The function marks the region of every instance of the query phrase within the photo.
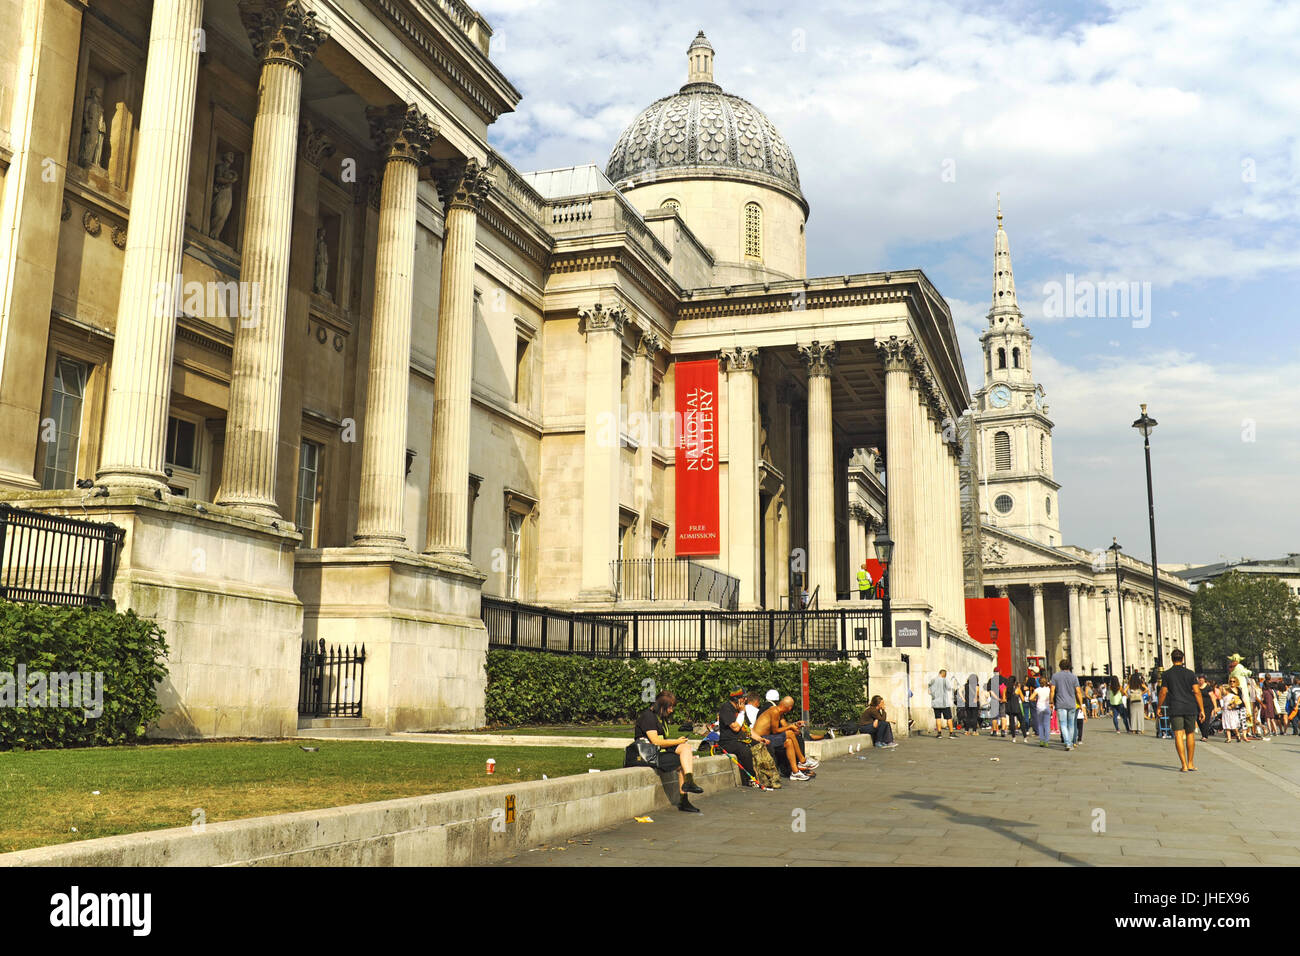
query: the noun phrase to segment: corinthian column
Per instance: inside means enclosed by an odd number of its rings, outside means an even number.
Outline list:
[[[726,371],[728,411],[728,571],[739,580],[739,608],[746,609],[757,607],[757,588],[761,555],[759,551],[758,525],[759,517],[757,480],[758,456],[757,410],[754,364],[758,349],[738,346],[722,351],[721,356]]]
[[[605,602],[615,600],[610,564],[618,558],[621,438],[619,425],[622,346],[627,314],[621,305],[607,308],[598,303],[591,308],[579,311],[582,333],[586,336],[585,377],[585,409],[586,421],[582,475],[582,562],[580,600]]]
[[[1055,670],[1055,665],[1046,660],[1047,653],[1043,585],[1039,584],[1031,584],[1033,600],[1034,650],[1035,655],[1043,658],[1044,666],[1051,664],[1051,669]]]
[[[256,314],[240,317],[232,354],[232,378],[219,503],[273,515],[278,514],[274,493],[281,406],[281,385],[301,89],[303,69],[328,33],[297,0],[240,0],[239,15],[262,65],[250,163],[240,285],[255,292],[251,300],[260,303]]]
[[[165,488],[164,449],[169,402],[182,248],[199,54],[195,38],[202,25],[203,0],[177,0],[153,5],[135,174],[138,186],[134,191],[119,299],[99,480],[109,485],[135,485],[155,489]]]
[[[914,453],[917,440],[914,434],[914,399],[912,385],[912,361],[916,348],[911,339],[891,336],[888,341],[877,342],[877,352],[885,371],[887,530],[894,543],[893,555],[888,573],[891,601],[918,601],[921,597],[921,560],[919,508],[921,503],[916,493],[917,474]]]
[[[474,158],[439,168],[436,185],[445,212],[433,412],[432,465],[426,553],[442,553],[456,559],[467,560],[467,523],[474,293],[473,282],[477,214],[491,189],[490,175]]]
[[[364,425],[356,541],[360,546],[405,546],[404,520],[405,470],[418,175],[437,130],[414,105],[398,105],[366,110],[372,134],[385,159],[380,205],[367,401]]]
[[[822,343],[814,341],[811,345],[797,346],[807,368],[809,393],[808,404],[808,563],[810,596],[820,585],[822,606],[833,605],[836,599],[834,518],[835,494],[830,372],[836,356],[835,342]]]

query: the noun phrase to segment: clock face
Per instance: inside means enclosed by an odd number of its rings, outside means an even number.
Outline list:
[[[1004,408],[1009,405],[1011,398],[1011,393],[1009,388],[1004,385],[998,385],[991,390],[990,395],[990,400],[992,405],[997,408]]]

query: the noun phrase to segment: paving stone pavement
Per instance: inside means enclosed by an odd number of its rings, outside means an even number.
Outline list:
[[[763,793],[740,789],[700,800],[701,814],[684,814],[672,809],[653,813],[654,824],[629,823],[580,836],[562,846],[532,849],[491,865],[562,866],[710,865],[988,865],[1297,866],[1300,857],[1300,737],[1288,736],[1254,744],[1197,743],[1197,773],[1180,773],[1172,741],[1112,732],[1109,721],[1091,720],[1082,746],[1067,754],[1058,740],[1050,749],[990,736],[948,738],[910,737],[892,751],[865,748],[861,754],[824,761],[814,782],[787,782],[781,791]]]

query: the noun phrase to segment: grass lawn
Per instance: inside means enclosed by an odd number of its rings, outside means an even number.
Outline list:
[[[69,750],[0,753],[0,852],[127,833],[191,825],[195,808],[203,809],[207,823],[541,779],[622,767],[622,751],[547,747],[514,747],[359,741],[310,740],[289,742],[219,742]],[[495,775],[485,775],[485,762],[490,757],[497,761]],[[300,746],[320,747],[316,753],[304,752]]]
[[[633,724],[607,724],[591,725],[577,724],[555,725],[502,726],[487,730],[467,732],[474,733],[509,735],[598,737],[626,739],[630,743],[633,733]],[[674,736],[685,736],[689,739],[702,739],[702,735],[698,733],[678,734],[675,723],[670,722],[669,729]]]

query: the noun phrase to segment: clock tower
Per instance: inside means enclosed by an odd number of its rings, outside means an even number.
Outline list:
[[[980,444],[980,504],[985,523],[1054,547],[1061,544],[1058,504],[1059,485],[1053,478],[1051,426],[1043,388],[1032,380],[1031,336],[1018,307],[1007,236],[998,196],[992,304],[986,329],[981,336],[984,364],[984,386],[975,393],[975,416]]]

